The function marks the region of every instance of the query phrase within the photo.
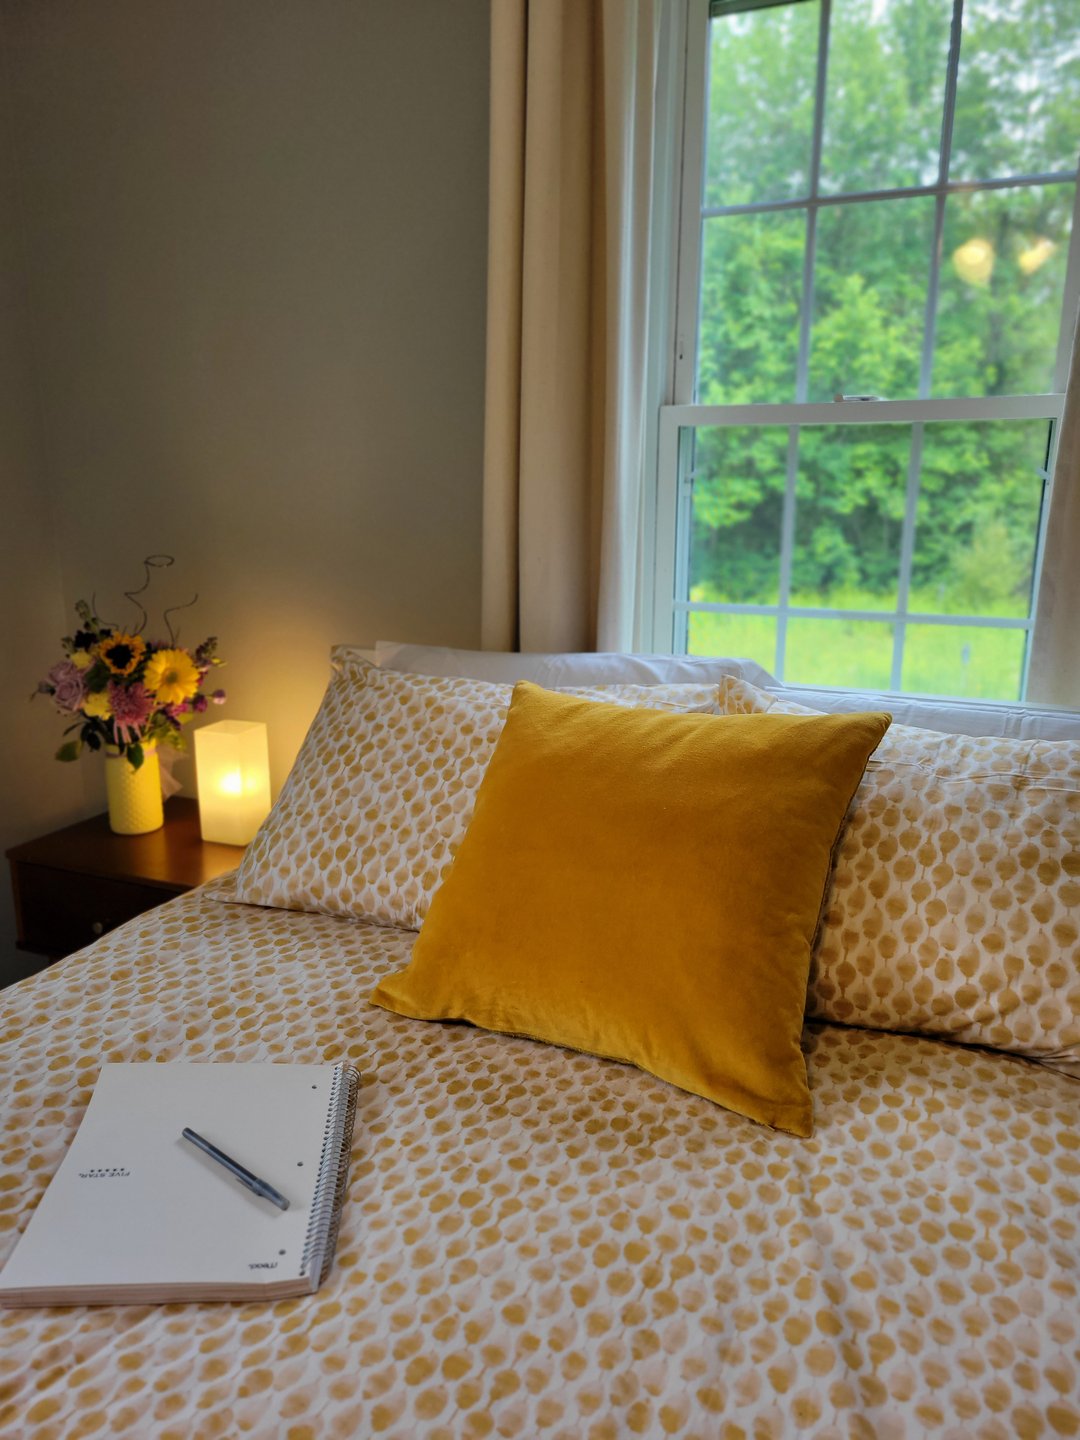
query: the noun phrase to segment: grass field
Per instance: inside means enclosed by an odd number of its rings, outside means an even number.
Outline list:
[[[946,625],[908,624],[905,637],[902,688],[906,692],[1013,701],[1019,699],[1025,641],[1024,631]],[[794,618],[788,621],[783,681],[789,683],[872,689],[889,689],[894,634],[892,622]],[[689,615],[688,648],[690,654],[749,657],[776,674],[776,621],[770,617],[697,612]],[[846,609],[884,609],[882,597],[849,591],[824,602],[820,596],[792,596],[794,606],[818,606],[827,603]],[[935,611],[935,597],[911,595],[911,611]],[[693,600],[713,600],[702,585],[692,592]]]

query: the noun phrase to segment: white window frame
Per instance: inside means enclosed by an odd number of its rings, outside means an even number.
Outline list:
[[[1033,627],[1047,517],[1071,351],[1072,321],[1080,304],[1080,182],[1076,191],[1053,390],[1043,395],[982,398],[930,399],[930,390],[946,199],[953,194],[1077,180],[1077,171],[1030,174],[973,182],[948,180],[964,0],[953,0],[939,169],[934,184],[837,195],[821,195],[819,187],[831,0],[820,0],[815,106],[808,194],[797,199],[718,207],[704,206],[704,153],[708,111],[709,23],[712,0],[687,0],[683,114],[677,167],[682,176],[670,394],[673,402],[660,408],[657,444],[657,474],[651,554],[652,602],[644,618],[645,644],[655,652],[686,653],[688,616],[693,611],[775,616],[778,624],[774,671],[782,681],[787,619],[795,617],[892,622],[895,630],[889,690],[901,692],[905,628],[911,622],[1016,629],[1029,635]],[[1029,614],[1015,619],[908,611],[924,427],[933,421],[1048,420],[1049,437]],[[826,206],[916,197],[934,197],[935,215],[918,396],[916,399],[807,403],[817,215]],[[898,593],[895,608],[866,611],[791,606],[790,597],[794,541],[798,430],[807,425],[888,424],[910,425],[912,437],[900,547]],[[703,226],[714,215],[805,210],[807,221],[794,402],[787,404],[701,406],[695,403]],[[777,605],[695,602],[688,599],[688,566],[693,472],[689,446],[680,437],[699,426],[787,426],[789,443],[780,543],[780,585]],[[1031,645],[1025,645],[1022,693],[1026,690]],[[766,4],[800,3],[796,0],[758,0]]]

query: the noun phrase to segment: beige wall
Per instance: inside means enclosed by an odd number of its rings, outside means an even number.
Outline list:
[[[41,483],[42,460],[40,414],[34,390],[26,307],[22,247],[17,223],[18,197],[7,108],[0,105],[0,574],[0,610],[3,638],[0,647],[0,775],[0,853],[35,831],[59,825],[79,816],[85,802],[81,779],[51,759],[61,728],[45,699],[29,700],[37,680],[52,662],[52,650],[64,622],[58,554],[47,495]],[[0,892],[0,959],[14,956],[12,898],[5,866]]]
[[[4,464],[3,531],[32,583],[4,579],[26,601],[17,650],[4,643],[5,695],[10,707],[53,659],[75,600],[96,591],[103,613],[124,620],[123,590],[140,581],[142,556],[166,550],[178,561],[156,593],[165,605],[200,596],[180,621],[184,640],[219,635],[230,702],[223,715],[268,721],[275,790],[284,778],[324,686],[329,643],[390,637],[470,644],[478,639],[488,57],[487,0],[227,0],[0,0],[7,108],[17,156],[29,325],[21,341],[3,336],[1,407],[14,413]],[[25,724],[4,748],[4,795],[27,790],[26,769],[46,774],[50,801],[15,803],[13,830],[34,834],[66,808],[98,808],[103,790],[91,759],[82,760],[83,777],[44,761],[53,743]],[[31,360],[40,404],[36,410],[25,373]],[[1,202],[7,263],[11,208]],[[39,421],[42,450],[29,450]]]

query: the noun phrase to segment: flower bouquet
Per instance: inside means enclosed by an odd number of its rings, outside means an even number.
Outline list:
[[[136,598],[149,585],[151,568],[172,563],[171,557],[155,556],[146,560],[147,580],[142,589],[126,593],[142,614],[131,630],[101,619],[87,602],[81,600],[75,607],[80,624],[73,635],[62,638],[64,654],[39,684],[36,693],[49,695],[60,712],[74,718],[64,734],[78,733],[58,747],[57,760],[76,761],[85,746],[112,759],[123,759],[133,775],[153,755],[156,775],[156,749],[159,743],[181,750],[187,747],[184,725],[211,705],[225,703],[224,690],[207,690],[207,677],[224,662],[217,655],[217,637],[210,637],[193,649],[181,646],[166,611],[163,620],[169,639],[146,639],[143,634],[148,615]],[[110,814],[113,809],[113,788],[110,776]]]

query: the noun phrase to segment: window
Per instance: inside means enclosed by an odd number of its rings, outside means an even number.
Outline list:
[[[653,643],[656,649],[750,655],[787,682],[1014,700],[1022,698],[1048,488],[1080,283],[1076,170],[1080,141],[1080,7],[1073,0],[756,0],[692,0],[686,86],[674,404],[661,411]]]

